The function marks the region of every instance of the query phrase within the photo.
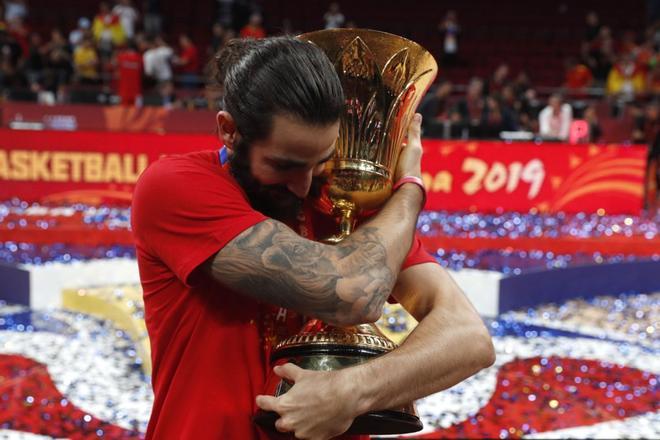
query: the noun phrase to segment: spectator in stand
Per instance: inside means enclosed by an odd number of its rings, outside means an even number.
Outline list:
[[[5,6],[5,10],[4,19],[6,22],[10,22],[17,18],[23,20],[27,19],[28,13],[28,8],[26,0],[5,0],[4,4]]]
[[[44,88],[56,94],[61,97],[62,95],[64,86],[69,83],[73,70],[70,48],[67,41],[59,29],[54,29],[51,33],[51,38],[44,48],[47,55],[46,68],[44,72]]]
[[[198,50],[188,35],[182,33],[179,38],[179,44],[180,48],[177,56],[173,58],[173,64],[177,67],[180,74],[180,79],[181,83],[184,88],[195,88],[200,84],[199,77],[200,60]]]
[[[208,49],[208,58],[214,55],[226,45],[229,40],[235,37],[234,31],[230,29],[225,29],[222,24],[215,22],[212,27],[212,33],[210,43]]]
[[[482,113],[482,119],[480,123],[480,128],[479,135],[483,138],[498,138],[501,131],[506,130],[510,131],[512,128],[512,121],[507,121],[503,112],[499,101],[493,96],[487,96],[485,100],[485,107]]]
[[[22,54],[22,50],[20,46],[5,29],[0,29],[0,87],[3,88],[20,87],[21,83],[21,76],[18,67]]]
[[[80,17],[77,24],[77,28],[71,31],[69,35],[69,42],[71,46],[74,50],[81,43],[85,37],[92,37],[91,31],[90,29],[91,23],[89,19],[85,17]]]
[[[465,137],[468,135],[480,136],[479,130],[484,114],[484,109],[486,108],[484,94],[483,96],[484,83],[483,79],[475,77],[470,80],[465,98],[461,99],[452,111],[450,117],[453,125],[452,130],[452,136],[456,136],[459,132],[461,137]]]
[[[540,112],[542,106],[537,96],[536,90],[530,87],[525,90],[523,95],[518,98],[519,105],[517,109],[518,117],[518,129],[535,133],[539,131],[538,115]]]
[[[76,82],[82,84],[98,84],[100,79],[98,70],[99,66],[99,59],[92,39],[88,38],[84,38],[81,44],[74,50],[73,57],[73,62]]]
[[[484,91],[485,95],[498,95],[505,84],[507,83],[510,70],[508,64],[502,62],[496,69],[488,82],[485,86],[485,90]]]
[[[562,95],[555,93],[549,97],[548,105],[539,113],[539,135],[543,138],[549,140],[560,140],[564,141],[568,140],[572,121],[572,108],[568,103],[564,103]]]
[[[25,57],[27,55],[29,48],[29,36],[30,32],[28,28],[24,23],[24,19],[20,17],[16,17],[7,22],[7,30],[11,36],[21,48],[22,57]]]
[[[48,55],[54,51],[62,51],[71,54],[71,48],[67,41],[64,37],[61,31],[57,27],[51,31],[50,40],[45,44],[44,49]]]
[[[649,94],[656,98],[660,98],[660,60],[656,60],[651,70],[649,74],[648,85]],[[659,57],[656,54],[656,59]]]
[[[634,122],[634,126],[632,140],[636,143],[651,144],[657,135],[660,128],[660,104],[654,101],[643,107],[636,105],[632,107],[632,111]]]
[[[130,39],[126,46],[119,51],[114,61],[116,69],[118,94],[121,101],[121,105],[128,106],[141,106],[142,84],[142,74],[143,64],[142,55],[138,52],[136,44]]]
[[[632,52],[638,65],[642,69],[647,73],[651,71],[658,61],[658,54],[654,47],[652,39],[649,37],[648,39],[638,46],[635,47]]]
[[[656,199],[660,198],[660,102],[656,101],[652,101],[643,108],[633,107],[634,125],[632,140],[636,143],[645,144],[649,146],[649,151],[647,161],[647,173],[651,187],[649,193],[655,192]],[[656,187],[652,188],[653,184]]]
[[[265,38],[266,34],[265,30],[262,26],[262,17],[260,13],[253,13],[250,17],[248,24],[244,26],[241,30],[239,34],[241,38],[249,38],[258,39]]]
[[[528,90],[532,88],[531,81],[528,75],[525,71],[520,71],[516,77],[513,81],[512,85],[515,93],[518,99],[522,99]]]
[[[596,110],[594,105],[589,105],[584,109],[583,118],[587,123],[589,127],[589,142],[594,143],[598,142],[602,135],[602,129],[598,119]]]
[[[99,10],[93,21],[92,28],[92,32],[102,58],[105,59],[110,59],[113,51],[113,47],[119,47],[125,43],[125,34],[118,16],[113,13],[106,2],[99,3]]]
[[[169,47],[162,36],[152,38],[147,38],[147,49],[143,55],[143,63],[145,76],[151,79],[151,84],[156,85],[173,81],[173,75],[171,63],[174,55],[173,49]]]
[[[46,64],[45,52],[44,49],[42,39],[39,33],[33,32],[30,36],[30,40],[27,57],[24,59],[23,68],[23,72],[26,79],[31,90],[37,93],[41,88],[43,74]]]
[[[442,21],[438,24],[438,29],[442,36],[443,42],[443,48],[442,63],[443,67],[450,67],[455,65],[458,61],[458,38],[460,31],[460,26],[458,22],[457,13],[453,10],[449,10]]]
[[[583,92],[593,84],[593,76],[589,68],[584,64],[578,63],[576,59],[571,57],[566,60],[565,65],[566,74],[564,82],[564,87],[568,88],[572,92]]]
[[[519,112],[522,105],[520,101],[516,97],[515,91],[513,85],[510,83],[506,83],[502,88],[499,94],[499,105],[502,116],[502,130],[509,131],[516,131],[520,129],[519,118]]]
[[[598,37],[584,46],[583,54],[583,58],[591,70],[595,79],[599,84],[603,84],[606,80],[613,63],[614,57],[614,41],[609,27],[604,26],[599,29]]]
[[[323,18],[325,23],[325,29],[334,29],[343,27],[345,22],[345,16],[341,12],[339,3],[335,2],[330,3],[328,11],[324,14]]]
[[[595,11],[589,11],[585,18],[586,23],[585,36],[585,42],[590,43],[594,41],[599,34],[601,26],[600,22],[599,17]]]
[[[621,55],[611,70],[607,78],[606,91],[608,95],[615,97],[624,102],[630,102],[634,100],[636,96],[644,94],[646,90],[646,76],[644,70],[638,66],[632,54]]]
[[[422,119],[424,136],[431,137],[446,137],[450,134],[444,132],[445,123],[449,120],[449,115],[451,108],[450,98],[452,91],[452,84],[449,80],[441,79],[432,91],[426,94],[421,103],[418,112],[422,115]]]
[[[111,12],[118,17],[126,39],[133,39],[135,34],[135,27],[139,17],[139,13],[133,6],[131,0],[119,0],[117,6],[116,4]]]
[[[142,54],[148,49],[147,44],[147,37],[145,33],[143,32],[137,32],[135,36],[132,41],[135,45],[139,53]],[[128,45],[125,45],[124,48]]]
[[[617,44],[617,49],[620,54],[629,54],[636,55],[638,50],[638,46],[636,43],[636,39],[637,35],[636,32],[630,31],[625,31],[620,39]]]

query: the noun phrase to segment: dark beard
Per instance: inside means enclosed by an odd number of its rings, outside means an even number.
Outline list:
[[[287,189],[285,185],[265,185],[259,182],[251,173],[249,157],[249,145],[241,139],[235,146],[233,154],[229,157],[229,168],[232,175],[244,190],[252,207],[268,217],[290,224],[295,220],[303,205],[305,199],[301,199]],[[320,196],[322,186],[326,179],[322,176],[314,176],[307,198]]]

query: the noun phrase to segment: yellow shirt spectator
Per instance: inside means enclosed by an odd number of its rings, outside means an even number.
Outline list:
[[[88,40],[75,49],[73,59],[76,72],[79,78],[86,79],[98,79],[98,72],[97,68],[99,60],[96,51]]]
[[[606,86],[607,93],[610,95],[624,94],[632,98],[636,95],[644,93],[646,88],[646,80],[644,72],[633,61],[623,60],[614,65],[611,69],[608,76]]]
[[[125,34],[118,17],[110,12],[106,14],[98,14],[94,19],[92,26],[92,31],[95,41],[99,42],[106,41],[111,41],[114,46],[120,46],[125,42],[126,38]]]

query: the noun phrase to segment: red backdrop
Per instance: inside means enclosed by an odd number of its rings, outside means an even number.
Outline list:
[[[593,212],[601,208],[610,213],[636,213],[642,208],[646,151],[642,146],[612,146],[487,142],[444,141],[426,140],[423,172],[428,191],[427,210],[472,210],[489,211],[499,209],[521,211],[536,209],[542,211]],[[0,129],[0,200],[15,197],[27,200],[80,200],[93,203],[109,199],[129,200],[132,188],[140,172],[149,164],[162,155],[220,147],[217,139],[211,135],[86,132],[25,131]]]
[[[94,204],[106,200],[130,200],[132,189],[141,171],[162,155],[192,151],[218,148],[218,140],[214,136],[206,135],[170,134],[164,135],[139,133],[27,131],[0,129],[0,200],[16,197],[32,201],[78,200]]]
[[[602,209],[609,213],[637,213],[642,207],[644,191],[644,178],[647,151],[645,146],[611,146],[520,143],[426,140],[423,164],[424,177],[429,191],[428,207],[432,209],[489,211],[499,209],[521,211],[536,209],[540,211],[593,212]]]

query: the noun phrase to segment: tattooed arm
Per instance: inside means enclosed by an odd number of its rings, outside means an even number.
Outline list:
[[[291,363],[274,367],[275,374],[295,385],[282,396],[258,396],[255,401],[262,410],[278,412],[280,417],[274,424],[279,431],[294,433],[296,438],[315,439],[335,438],[347,429],[358,414],[400,407],[416,399],[448,388],[494,363],[495,357],[493,345],[487,329],[479,316],[456,283],[442,267],[434,263],[412,265],[399,274],[393,295],[420,323],[397,349],[359,365],[331,371],[319,371],[305,370]]]
[[[327,245],[305,239],[280,222],[268,219],[246,230],[225,246],[207,263],[206,268],[215,279],[227,286],[259,300],[289,308],[334,324],[347,325],[377,320],[381,313],[382,307],[391,292],[401,265],[410,248],[422,197],[421,190],[414,185],[408,184],[399,189],[375,217],[337,245]]]

